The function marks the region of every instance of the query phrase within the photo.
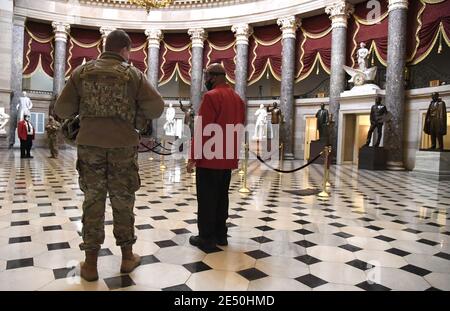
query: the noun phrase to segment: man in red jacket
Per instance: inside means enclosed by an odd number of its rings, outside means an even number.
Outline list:
[[[228,245],[226,221],[228,217],[228,209],[229,201],[228,194],[231,176],[231,170],[238,168],[239,149],[244,132],[245,114],[245,104],[239,96],[226,82],[225,69],[221,64],[212,64],[206,69],[204,79],[205,85],[208,90],[204,95],[194,127],[194,133],[191,144],[191,152],[187,167],[188,172],[192,172],[196,166],[196,179],[198,210],[198,236],[191,236],[189,243],[204,250],[214,248],[216,244],[223,246]]]
[[[17,130],[18,132],[18,136],[20,140],[21,158],[33,158],[30,153],[30,152],[32,145],[32,141],[34,140],[35,136],[35,130],[33,126],[30,121],[30,116],[28,115],[24,115],[24,119],[19,122],[18,125]]]

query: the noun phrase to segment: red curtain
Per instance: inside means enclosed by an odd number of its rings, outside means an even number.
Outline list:
[[[29,77],[33,75],[40,65],[45,73],[50,77],[53,77],[53,62],[54,60],[53,55],[54,49],[53,42],[54,36],[52,26],[48,24],[46,24],[28,21],[25,26],[24,43],[24,50],[23,73],[24,77]]]
[[[302,25],[297,32],[296,71],[297,69],[296,82],[298,82],[308,77],[314,70],[320,64],[323,69],[329,74],[331,63],[331,22],[326,14],[320,15],[308,18],[302,20]]]
[[[418,48],[410,60],[412,64],[417,64],[427,57],[431,52],[436,44],[446,44],[450,47],[450,1],[444,0],[438,3],[436,1],[420,0],[420,1],[423,6],[419,12],[417,18],[420,22],[421,25],[417,33]]]
[[[279,25],[269,25],[267,26],[255,27],[254,32],[249,41],[249,62],[248,75],[249,85],[253,84],[263,77],[267,70],[270,70],[275,79],[281,81],[281,66],[282,60],[281,56],[282,48],[281,31]]]
[[[177,74],[185,83],[190,84],[191,76],[190,77],[191,59],[191,50],[190,52],[191,41],[188,34],[178,33],[166,33],[164,36],[164,40],[161,45],[160,54],[160,74],[159,78],[160,86],[170,81],[174,74]]]
[[[144,33],[128,33],[132,42],[132,49],[130,55],[130,63],[140,70],[145,73],[147,72],[147,54],[148,52],[147,39]]]
[[[235,58],[236,54],[235,45],[235,39],[234,34],[230,31],[219,31],[217,32],[212,32],[208,33],[208,38],[205,43],[204,56],[204,67],[206,68],[209,64],[214,63],[222,63],[226,71],[227,78],[230,82],[235,83]]]
[[[66,67],[66,76],[70,75],[74,69],[86,62],[97,58],[101,53],[101,48],[102,40],[100,32],[97,30],[91,29],[75,28],[71,28],[68,44],[68,57]]]

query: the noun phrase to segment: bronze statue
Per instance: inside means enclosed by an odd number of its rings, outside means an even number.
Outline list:
[[[439,150],[442,151],[444,150],[443,141],[443,136],[445,136],[447,132],[447,115],[445,102],[439,97],[439,93],[435,92],[432,95],[432,100],[427,111],[425,120],[424,131],[426,134],[431,135],[431,139],[432,145],[428,150],[432,150],[436,149],[436,139],[438,140],[439,146]]]
[[[329,124],[330,120],[329,113],[327,109],[325,109],[325,105],[323,102],[321,105],[321,109],[318,110],[316,114],[317,122],[317,129],[319,132],[319,140],[323,141],[328,142],[329,134]]]
[[[380,144],[382,135],[382,129],[384,121],[388,112],[386,106],[382,102],[381,96],[377,96],[375,103],[371,108],[370,117],[370,121],[371,125],[368,133],[366,143],[364,146],[369,146],[374,130],[377,129],[377,139],[373,146],[377,148]]]
[[[193,134],[194,126],[194,122],[195,112],[193,108],[192,109],[192,105],[190,102],[188,105],[184,106],[181,100],[182,99],[179,100],[180,108],[184,113],[185,115],[184,120],[184,124],[188,126],[189,127],[191,132],[191,137]]]
[[[267,112],[271,113],[271,123],[274,124],[280,124],[282,121],[282,114],[280,108],[278,108],[278,106],[277,102],[275,102],[273,103],[273,107],[272,109],[269,105],[267,108]]]

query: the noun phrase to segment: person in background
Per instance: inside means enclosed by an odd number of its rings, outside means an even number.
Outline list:
[[[21,158],[34,158],[32,157],[30,152],[32,147],[32,143],[35,137],[35,131],[34,127],[30,121],[30,115],[28,114],[24,114],[24,119],[18,122],[17,130],[20,141]]]

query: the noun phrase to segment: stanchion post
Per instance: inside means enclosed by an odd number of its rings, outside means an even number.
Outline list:
[[[279,147],[280,152],[279,165],[279,169],[282,170],[284,166],[284,145],[282,142]]]
[[[324,170],[323,179],[322,190],[318,195],[319,198],[325,200],[329,198],[330,196],[328,192],[327,192],[328,164],[331,148],[332,147],[326,146],[325,145],[324,151],[323,149],[325,159],[324,160]]]
[[[243,166],[244,170],[243,181],[241,189],[240,188],[239,193],[250,193],[250,191],[247,186],[247,178],[248,166],[249,150],[249,146],[247,142],[244,146],[245,154],[244,164]]]
[[[244,161],[239,161],[241,162],[240,165],[240,169],[238,173],[241,176],[245,175],[244,174],[245,159],[245,155],[244,157]],[[247,144],[243,143],[244,151],[245,149],[245,145]]]
[[[328,157],[327,162],[326,179],[326,185],[327,187],[331,187],[331,185],[329,181],[330,179],[329,175],[330,175],[331,156],[332,151],[332,147],[330,146],[328,146]]]
[[[164,162],[165,160],[164,155],[161,155],[161,161],[160,168],[161,170],[165,170],[166,168],[166,166]],[[163,149],[165,148],[165,141],[163,138],[161,142]]]

